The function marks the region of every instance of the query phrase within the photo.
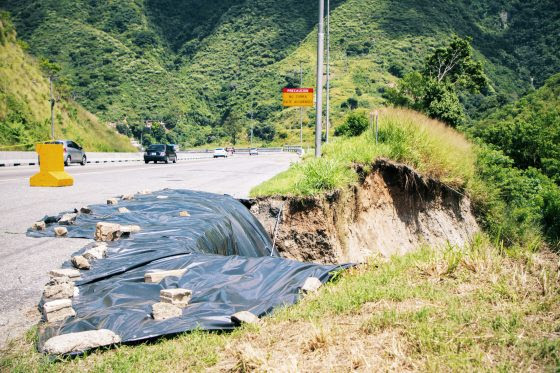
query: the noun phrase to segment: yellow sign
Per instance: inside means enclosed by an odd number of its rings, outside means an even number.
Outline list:
[[[310,107],[314,106],[314,101],[313,88],[284,88],[282,93],[283,101],[283,106],[292,107]]]
[[[40,167],[40,172],[34,175],[30,179],[30,186],[56,187],[67,186],[72,186],[74,180],[69,174],[64,171],[63,150],[63,144],[36,144],[36,150],[39,155]]]

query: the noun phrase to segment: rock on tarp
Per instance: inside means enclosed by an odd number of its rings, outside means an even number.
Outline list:
[[[123,342],[137,341],[199,328],[209,330],[226,330],[235,327],[230,316],[240,311],[248,311],[259,316],[270,313],[274,308],[295,303],[299,298],[301,288],[308,277],[315,277],[326,283],[331,273],[341,267],[298,262],[281,258],[271,252],[272,242],[262,226],[242,204],[229,196],[183,190],[164,190],[148,195],[137,195],[131,201],[121,201],[132,213],[119,215],[117,206],[103,204],[91,206],[92,214],[79,214],[74,225],[68,226],[68,237],[93,238],[96,223],[102,221],[141,226],[141,231],[126,238],[108,243],[107,257],[93,261],[90,270],[81,271],[81,278],[74,283],[79,289],[79,295],[71,300],[77,317],[68,318],[59,324],[48,324],[39,329],[39,350],[48,339],[57,335],[107,328],[117,334]],[[158,321],[151,317],[152,305],[160,301],[160,289],[184,288],[192,290],[192,298],[179,317]],[[183,275],[164,278],[160,283],[146,283],[143,276],[148,272],[169,270],[186,269]],[[29,230],[28,235],[36,237],[51,236],[57,219],[45,218],[47,229],[42,231]],[[189,211],[189,219],[179,216],[179,211]],[[90,247],[85,247],[72,255],[82,255]],[[69,260],[62,267],[71,267]],[[157,196],[168,196],[164,200]]]

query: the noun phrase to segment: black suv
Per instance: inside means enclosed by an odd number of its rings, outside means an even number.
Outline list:
[[[146,164],[153,160],[155,164],[159,161],[164,161],[162,162],[168,163],[171,161],[176,164],[177,160],[177,155],[175,150],[173,146],[169,145],[161,144],[151,144],[146,150],[144,154],[144,160]]]

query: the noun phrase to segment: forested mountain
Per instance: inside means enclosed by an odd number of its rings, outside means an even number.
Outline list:
[[[4,150],[25,150],[32,149],[35,142],[50,139],[50,123],[49,82],[40,68],[39,62],[24,51],[27,47],[26,43],[17,40],[15,32],[11,23],[5,14],[0,13],[0,147]],[[60,138],[71,138],[85,147],[89,151],[117,151],[134,150],[128,138],[117,133],[71,99],[65,97],[65,88],[61,85],[54,93],[57,99],[55,114],[55,137]]]
[[[295,141],[299,133],[296,110],[282,110],[280,92],[282,87],[299,85],[299,63],[303,64],[305,85],[312,86],[314,78],[317,2],[254,0],[237,1],[231,0],[132,0],[110,1],[72,0],[0,0],[0,7],[10,12],[19,34],[30,46],[30,53],[60,63],[71,87],[72,97],[104,120],[122,123],[119,128],[124,132],[138,136],[145,120],[153,119],[162,120],[166,127],[146,136],[147,141],[158,137],[187,145],[196,145],[244,132],[252,112],[258,136],[269,139],[274,133],[285,142]],[[541,87],[547,78],[560,70],[560,49],[557,45],[560,22],[560,3],[555,0],[468,0],[435,2],[426,0],[333,0],[331,26],[332,90],[335,125],[341,119],[348,107],[372,107],[382,104],[382,93],[398,78],[421,64],[430,50],[446,43],[454,34],[473,37],[472,44],[490,79],[490,88],[478,95],[469,95],[462,98],[472,118],[518,98],[534,87]]]

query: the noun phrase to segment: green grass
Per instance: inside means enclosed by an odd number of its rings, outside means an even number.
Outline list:
[[[0,355],[0,370],[14,372],[41,371],[186,371],[223,370],[243,371],[258,370],[338,370],[361,369],[440,371],[554,371],[560,365],[560,307],[560,283],[558,279],[558,255],[548,252],[537,251],[529,247],[506,248],[492,244],[483,234],[473,238],[472,244],[463,248],[453,247],[437,250],[425,247],[418,251],[387,260],[373,259],[367,264],[341,273],[317,294],[307,296],[297,305],[281,309],[258,326],[247,326],[230,333],[213,333],[198,331],[135,346],[122,346],[112,349],[95,351],[86,356],[60,361],[53,361],[34,351],[34,329],[25,337],[12,342]]]
[[[386,158],[409,165],[425,176],[434,178],[454,188],[465,189],[474,178],[475,170],[475,153],[473,147],[461,134],[439,122],[432,120],[421,114],[412,111],[400,109],[385,109],[380,111],[379,120],[379,142],[376,146],[373,132],[370,130],[358,137],[347,137],[333,138],[332,142],[323,147],[323,158],[315,159],[309,153],[302,161],[284,172],[256,187],[251,192],[251,196],[290,195],[311,195],[343,188],[357,180],[356,165],[369,166],[378,158]]]

